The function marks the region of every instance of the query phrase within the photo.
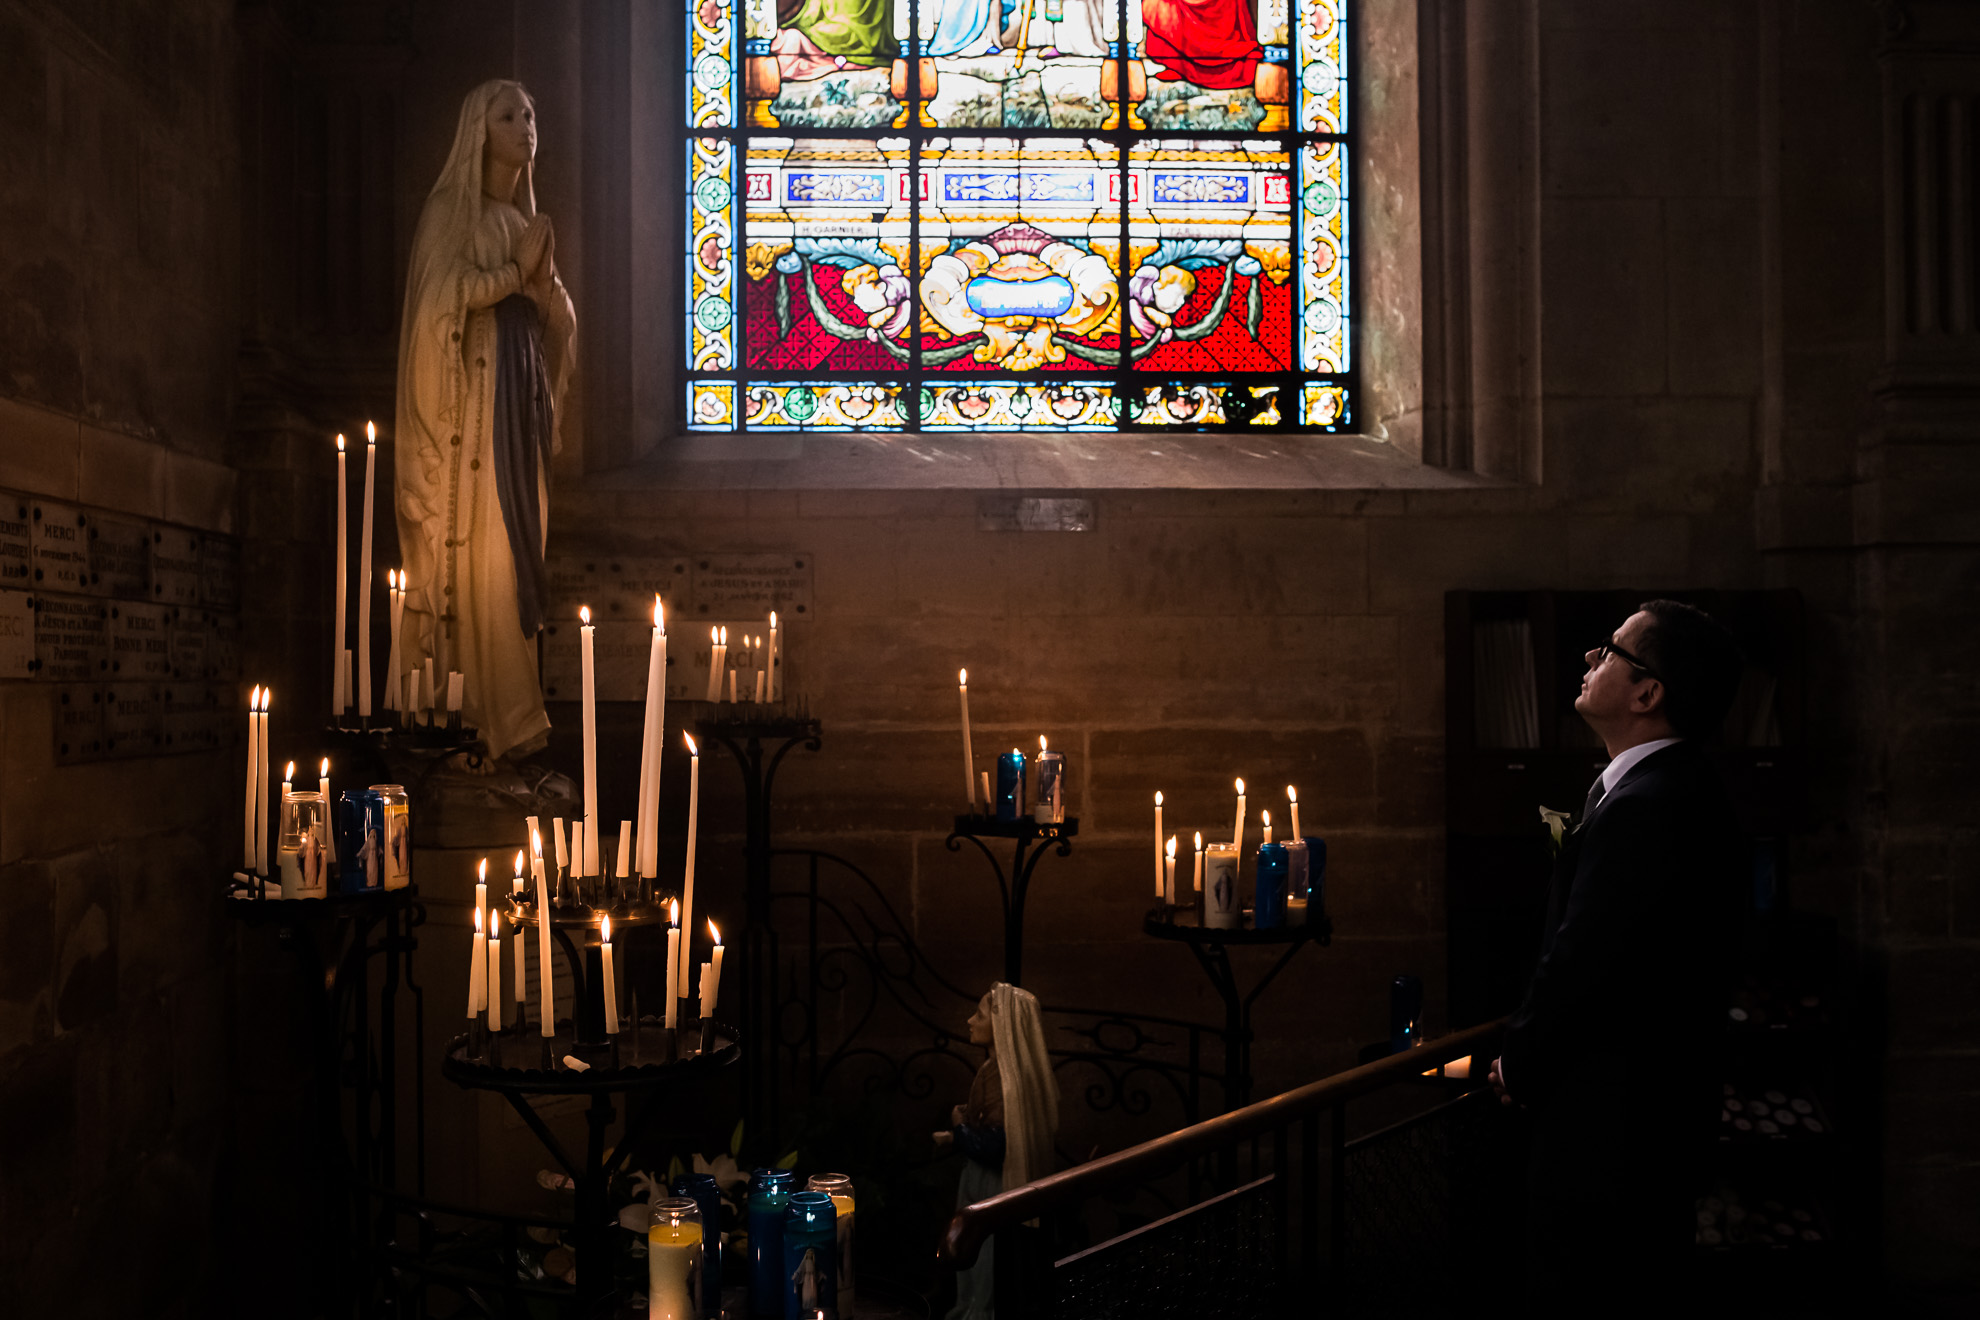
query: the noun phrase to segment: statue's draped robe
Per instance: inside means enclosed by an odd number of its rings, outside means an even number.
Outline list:
[[[469,97],[449,163],[427,204],[416,236],[402,332],[397,441],[397,514],[408,588],[402,645],[407,670],[432,657],[437,672],[464,672],[464,722],[478,728],[491,756],[536,749],[549,733],[536,660],[537,635],[525,631],[518,605],[517,553],[542,555],[543,546],[512,546],[509,523],[545,528],[547,465],[536,462],[534,490],[510,492],[513,501],[534,501],[533,517],[505,519],[498,484],[496,433],[497,378],[503,363],[496,305],[522,289],[514,248],[528,221],[523,208],[482,195],[480,153],[487,102],[502,85],[489,83]],[[540,315],[541,349],[549,409],[555,412],[570,368],[576,317],[560,283]],[[533,208],[526,175],[517,197]],[[518,469],[514,451],[505,454],[512,476]]]

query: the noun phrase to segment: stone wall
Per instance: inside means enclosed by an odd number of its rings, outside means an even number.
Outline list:
[[[0,681],[0,1131],[0,1268],[18,1314],[203,1314],[226,1255],[215,1195],[231,1157],[230,958],[219,887],[238,804],[236,753],[220,752],[56,765],[54,684]],[[207,532],[234,532],[235,473],[226,463],[237,336],[235,47],[231,4],[155,2],[84,7],[13,1],[0,5],[0,110],[8,124],[0,165],[0,488]]]

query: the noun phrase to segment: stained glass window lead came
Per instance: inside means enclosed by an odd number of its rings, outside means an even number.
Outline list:
[[[700,430],[1349,429],[1353,415],[1346,0],[688,0],[687,144],[688,192],[687,425]]]

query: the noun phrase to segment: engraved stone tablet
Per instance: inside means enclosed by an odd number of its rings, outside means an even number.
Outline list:
[[[652,630],[650,623],[605,622],[596,625],[594,648],[598,700],[618,702],[644,701]],[[581,624],[546,626],[543,642],[543,682],[546,701],[576,701],[581,698],[582,682],[579,636]]]
[[[209,533],[200,537],[201,604],[222,611],[237,611],[240,607],[240,584],[241,550],[239,542],[229,537]]]
[[[108,677],[110,652],[107,628],[107,608],[101,601],[36,592],[35,599],[36,676],[49,682],[91,682]]]
[[[164,680],[172,677],[171,652],[172,608],[148,603],[118,601],[108,605],[112,678],[121,682]]]
[[[172,676],[176,681],[197,682],[206,680],[209,661],[210,635],[208,627],[210,616],[205,612],[191,607],[173,611],[170,638],[170,653]]]
[[[0,493],[0,587],[24,589],[32,586],[31,542],[31,508],[25,498]]]
[[[162,703],[158,686],[147,683],[118,683],[104,687],[103,722],[104,754],[117,757],[151,755],[162,748]]]
[[[207,616],[207,651],[205,675],[210,682],[221,682],[238,678],[240,669],[240,618],[234,614],[215,615],[209,612]]]
[[[36,670],[34,616],[31,596],[25,592],[0,590],[0,679],[32,678]]]
[[[200,556],[201,538],[198,534],[179,529],[159,527],[154,529],[152,551],[152,599],[159,603],[190,606],[199,604],[201,577]]]
[[[739,554],[699,556],[691,560],[693,612],[696,619],[747,618],[764,621],[773,609],[784,618],[812,618],[813,580],[812,556],[804,553],[790,554]]]
[[[550,617],[554,622],[576,621],[579,606],[589,604],[595,622],[645,622],[650,630],[653,596],[661,595],[670,620],[684,618],[689,611],[690,572],[687,558],[576,556],[557,556],[548,561]]]
[[[104,755],[103,730],[104,692],[99,686],[74,685],[62,688],[57,692],[53,736],[54,761],[59,765],[101,759]]]
[[[151,600],[150,565],[153,528],[147,523],[98,515],[91,518],[87,531],[89,539],[91,590],[94,594],[134,600]]]
[[[33,559],[33,584],[39,590],[82,592],[87,588],[89,568],[86,515],[74,507],[45,501],[34,501],[30,512]]]
[[[164,752],[193,752],[213,750],[225,745],[222,728],[226,718],[219,691],[205,684],[172,682],[160,685],[159,692],[161,739]],[[245,718],[239,721],[244,732]]]

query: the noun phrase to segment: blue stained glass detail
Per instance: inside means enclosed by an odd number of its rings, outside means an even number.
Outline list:
[[[1093,201],[1096,195],[1093,175],[1062,172],[1016,172],[1000,171],[979,173],[945,173],[943,180],[943,200],[953,202],[1048,201]]]
[[[803,172],[786,175],[786,200],[793,202],[815,202],[884,203],[886,199],[886,176],[877,173],[861,174],[838,172]]]
[[[1249,200],[1249,175],[1196,172],[1179,173],[1158,172],[1152,175],[1152,188],[1157,203],[1195,204],[1207,203],[1242,204]]]

